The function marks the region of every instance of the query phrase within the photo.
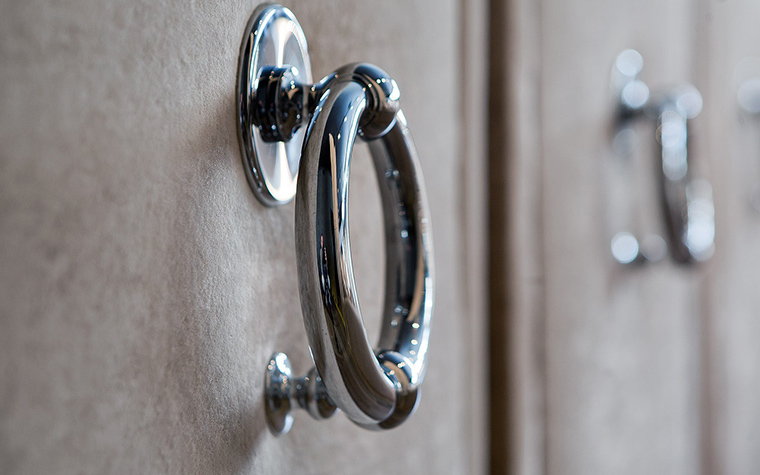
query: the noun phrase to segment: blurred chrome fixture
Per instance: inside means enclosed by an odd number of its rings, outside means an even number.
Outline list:
[[[741,84],[737,92],[737,100],[741,108],[747,113],[755,115],[760,114],[760,78],[756,77],[748,79]]]
[[[619,262],[623,264],[627,264],[643,262],[658,262],[666,257],[668,248],[666,243],[663,238],[656,234],[646,234],[640,242],[634,235],[629,232],[620,232],[613,237],[611,241],[611,251],[614,258]]]
[[[656,235],[650,235],[640,242],[631,232],[623,232],[616,235],[611,244],[612,255],[623,264],[661,260],[669,247],[672,258],[681,263],[707,260],[713,255],[715,229],[712,190],[708,181],[691,179],[688,152],[688,120],[697,116],[702,110],[702,96],[694,86],[687,84],[669,89],[652,98],[647,85],[637,78],[643,67],[643,59],[637,51],[628,49],[619,54],[613,67],[611,83],[619,104],[614,147],[617,152],[631,146],[629,137],[634,137],[631,126],[632,122],[641,117],[648,117],[657,120],[656,138],[659,145],[661,162],[660,187],[668,245]]]
[[[277,4],[257,7],[248,26],[241,50],[239,81],[239,137],[249,180],[258,197],[266,204],[280,204],[296,196],[295,225],[299,286],[303,318],[315,367],[303,378],[293,378],[287,355],[275,352],[268,364],[265,383],[265,407],[268,426],[275,435],[287,433],[292,424],[291,408],[300,406],[318,420],[331,416],[338,407],[354,422],[366,428],[389,429],[401,424],[415,410],[425,370],[433,302],[433,267],[428,205],[417,153],[398,102],[400,94],[395,81],[375,65],[350,63],[312,85],[305,39],[293,13]],[[348,217],[348,187],[352,151],[357,135],[369,143],[378,180],[384,212],[386,252],[386,273],[384,319],[377,351],[370,345],[363,323],[352,267]]]
[[[612,77],[611,82],[614,92],[619,99],[620,108],[620,112],[624,115],[635,113],[641,110],[647,103],[650,95],[648,86],[642,81],[637,78],[643,67],[643,58],[639,52],[633,49],[629,49],[621,52],[616,58],[612,72]]]
[[[753,131],[757,130],[757,120],[760,119],[760,59],[754,58],[744,58],[737,67],[737,73],[742,73],[743,77],[737,91],[737,102],[742,110],[753,122],[752,126]],[[754,176],[749,194],[750,203],[755,211],[760,212],[760,182],[757,177],[757,160],[753,160],[748,163],[749,167],[754,169]]]

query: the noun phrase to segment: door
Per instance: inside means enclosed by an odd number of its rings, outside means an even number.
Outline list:
[[[1,408],[0,467],[6,473],[482,473],[485,460],[485,162],[485,1],[393,2],[374,7],[353,1],[295,1],[288,4],[305,30],[315,77],[321,77],[347,62],[373,62],[389,72],[400,86],[402,106],[418,148],[430,201],[436,265],[435,314],[427,375],[418,412],[399,429],[371,433],[349,422],[341,413],[319,423],[298,412],[292,432],[277,439],[266,430],[263,405],[264,372],[271,353],[287,352],[298,375],[312,367],[298,298],[293,203],[274,208],[265,207],[254,196],[246,180],[236,134],[235,87],[240,41],[256,2],[184,3],[65,1],[34,1],[5,3],[0,21],[0,210]],[[351,177],[351,214],[357,283],[370,337],[377,338],[381,307],[383,247],[380,200],[366,146],[358,144]]]
[[[491,192],[494,256],[491,300],[496,333],[491,338],[494,365],[492,380],[507,374],[494,388],[495,399],[509,403],[493,414],[492,469],[508,466],[512,473],[632,473],[757,473],[760,468],[758,456],[758,308],[757,293],[758,221],[749,199],[757,182],[758,121],[738,107],[737,92],[744,81],[758,75],[746,58],[758,58],[758,5],[752,1],[635,1],[518,1],[492,4],[492,93],[498,92],[492,107],[491,144]],[[703,93],[703,112],[690,123],[689,155],[695,176],[712,182],[716,223],[714,256],[706,262],[682,266],[671,259],[639,265],[622,265],[611,256],[610,239],[625,226],[663,232],[662,212],[659,208],[655,123],[647,118],[636,143],[645,172],[638,178],[631,169],[621,174],[613,146],[617,105],[609,80],[615,57],[626,48],[636,48],[645,60],[640,76],[654,94],[690,82]],[[622,191],[635,194],[636,203],[627,207],[613,198]]]
[[[702,143],[708,155],[720,215],[716,216],[719,231],[718,248],[703,289],[705,310],[704,325],[704,420],[703,427],[704,473],[748,474],[760,471],[760,455],[757,449],[760,438],[760,403],[755,396],[760,389],[760,353],[757,342],[760,331],[760,301],[756,292],[760,266],[760,216],[757,211],[757,162],[760,133],[756,114],[748,113],[739,99],[740,92],[759,77],[760,39],[756,26],[760,16],[760,4],[747,0],[722,3],[703,2],[701,6],[700,43],[699,78],[707,92],[706,99],[713,104],[713,114],[705,117],[706,138]]]

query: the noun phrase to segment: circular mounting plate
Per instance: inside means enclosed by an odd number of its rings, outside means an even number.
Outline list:
[[[264,203],[271,206],[289,202],[295,195],[299,163],[306,127],[301,127],[288,142],[264,142],[254,120],[254,102],[259,73],[263,67],[270,66],[281,67],[285,65],[293,66],[296,70],[295,80],[304,84],[313,83],[306,41],[302,30],[292,12],[283,6],[272,4],[259,6],[254,12],[247,26],[240,53],[237,91],[238,101],[238,134],[244,166],[249,183],[258,198]]]

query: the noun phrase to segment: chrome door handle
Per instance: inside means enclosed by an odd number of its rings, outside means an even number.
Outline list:
[[[241,148],[247,166],[251,165],[252,186],[265,203],[273,205],[280,190],[267,191],[266,171],[257,166],[270,158],[258,157],[261,144],[280,144],[274,162],[291,159],[286,149],[306,129],[298,168],[295,229],[300,298],[305,326],[316,369],[303,378],[294,379],[287,356],[278,352],[269,360],[265,388],[265,404],[268,425],[276,436],[287,432],[292,424],[291,407],[302,407],[317,419],[328,417],[338,408],[361,427],[387,429],[395,427],[412,414],[419,400],[419,388],[424,376],[433,303],[432,238],[429,229],[429,212],[419,161],[407,124],[398,104],[399,91],[395,81],[382,70],[370,64],[351,64],[340,68],[314,85],[300,80],[311,75],[284,60],[272,65],[260,63],[255,52],[268,48],[276,50],[281,39],[290,35],[291,55],[301,68],[309,64],[305,41],[293,13],[279,5],[268,5],[255,11],[241,50],[239,107]],[[352,150],[357,134],[369,143],[380,189],[384,213],[386,251],[386,272],[384,316],[378,349],[374,351],[364,328],[352,267],[348,219],[348,186]],[[272,168],[285,172],[291,167]]]
[[[702,108],[702,96],[694,86],[687,84],[668,90],[652,98],[645,83],[637,78],[644,64],[641,55],[634,50],[626,50],[618,55],[613,69],[612,84],[618,96],[618,116],[616,132],[616,140],[634,119],[648,116],[656,119],[656,138],[660,148],[660,194],[668,244],[664,246],[662,239],[654,235],[647,236],[640,246],[636,237],[630,232],[619,233],[612,239],[612,254],[621,264],[658,260],[664,256],[666,246],[675,261],[682,263],[707,260],[713,254],[715,229],[712,190],[708,181],[692,179],[689,165],[688,144],[689,129],[688,122],[699,114]]]

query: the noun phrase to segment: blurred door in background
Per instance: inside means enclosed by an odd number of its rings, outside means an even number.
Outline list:
[[[760,124],[757,113],[760,75],[760,3],[752,0],[737,0],[725,2],[701,2],[697,47],[698,77],[711,113],[704,116],[702,145],[710,165],[710,171],[716,195],[718,236],[715,258],[709,267],[706,285],[701,289],[705,296],[703,395],[704,399],[703,448],[706,458],[703,473],[751,474],[760,473],[760,339],[760,193]]]
[[[276,440],[265,427],[262,395],[266,365],[273,351],[287,352],[298,376],[312,367],[299,303],[294,240],[294,203],[269,209],[256,200],[246,180],[237,141],[235,89],[240,41],[256,2],[32,1],[4,2],[0,10],[0,414],[0,473],[367,473],[482,473],[486,458],[485,244],[486,2],[450,0],[394,1],[376,5],[348,0],[288,2],[306,33],[315,79],[349,62],[372,62],[387,71],[400,85],[402,106],[418,147],[431,206],[436,265],[435,312],[427,372],[418,412],[397,430],[373,433],[350,423],[340,412],[327,421],[314,422],[305,411],[296,414],[292,432]],[[378,337],[384,278],[383,224],[374,170],[365,145],[357,143],[351,181],[352,251],[360,297],[370,337]]]
[[[727,1],[647,0],[631,2],[539,0],[492,2],[491,216],[493,252],[491,289],[493,382],[492,467],[496,473],[544,474],[623,474],[662,473],[747,474],[760,472],[760,294],[760,214],[751,207],[751,194],[759,181],[760,121],[741,111],[736,98],[741,83],[757,71],[743,58],[760,56],[760,4],[752,0]],[[635,47],[645,59],[641,76],[654,92],[690,81],[704,95],[703,113],[694,120],[689,152],[696,175],[712,181],[717,225],[715,255],[703,265],[680,265],[670,260],[639,266],[624,266],[613,260],[609,244],[621,221],[656,232],[661,213],[656,197],[644,198],[630,217],[611,200],[609,173],[616,100],[610,89],[610,69],[619,51]],[[654,125],[638,129],[642,151],[637,155],[653,171],[657,165]],[[657,192],[657,183],[644,180],[633,187],[646,196]]]

